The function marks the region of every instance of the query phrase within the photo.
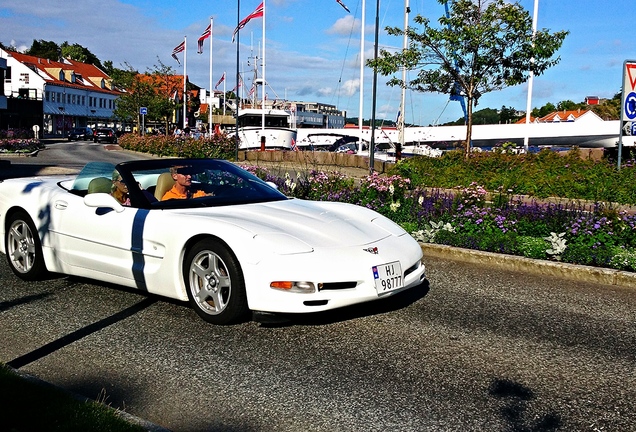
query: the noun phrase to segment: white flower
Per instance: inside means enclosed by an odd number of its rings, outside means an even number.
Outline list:
[[[562,238],[565,236],[565,232],[558,234],[551,232],[549,237],[543,238],[550,243],[551,247],[545,251],[546,253],[553,256],[555,259],[559,260],[561,254],[565,251],[567,247],[566,243],[566,239]]]
[[[428,243],[434,243],[435,238],[436,234],[440,231],[444,231],[455,232],[455,228],[449,223],[429,221],[430,227],[425,227],[425,229],[414,232],[411,235],[418,241]]]

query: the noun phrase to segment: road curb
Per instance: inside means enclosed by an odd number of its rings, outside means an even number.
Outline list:
[[[24,380],[39,386],[53,388],[68,395],[72,398],[80,402],[95,402],[100,404],[110,410],[114,411],[116,415],[131,424],[137,425],[146,431],[151,432],[172,432],[169,430],[146,420],[142,419],[124,411],[110,407],[110,406],[87,397],[80,395],[31,375],[14,368],[4,363],[4,366]]]
[[[427,243],[420,243],[424,256],[442,258],[490,266],[495,268],[563,278],[571,280],[609,285],[626,288],[636,289],[636,273],[604,268],[533,259],[523,257],[501,254]]]

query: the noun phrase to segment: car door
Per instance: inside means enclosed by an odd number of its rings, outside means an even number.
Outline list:
[[[116,199],[112,199],[113,207],[93,207],[86,205],[82,197],[68,193],[55,198],[51,208],[52,244],[57,258],[67,273],[120,283],[124,283],[124,280],[132,281],[144,277],[138,273],[144,269],[139,266],[139,255],[143,248],[143,223],[149,210],[117,206]]]

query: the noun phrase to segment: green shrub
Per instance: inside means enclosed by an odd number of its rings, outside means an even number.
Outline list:
[[[636,271],[636,249],[628,249],[616,247],[613,251],[613,255],[608,265],[612,268],[627,271]]]
[[[548,242],[542,238],[526,236],[519,236],[517,239],[517,254],[528,258],[537,259],[548,259],[546,251],[549,246]]]
[[[158,135],[149,135],[141,136],[134,134],[126,134],[119,138],[118,142],[121,147],[128,150],[143,152],[153,154],[159,156],[193,158],[217,158],[231,160],[235,159],[236,149],[236,142],[234,137],[224,134],[216,134],[209,138],[176,138],[172,136]]]

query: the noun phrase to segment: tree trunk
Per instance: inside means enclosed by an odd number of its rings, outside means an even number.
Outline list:
[[[467,119],[467,125],[466,138],[464,144],[464,155],[465,159],[468,159],[471,151],[472,130],[473,118],[472,120],[473,114],[473,98],[468,95],[466,99]]]

